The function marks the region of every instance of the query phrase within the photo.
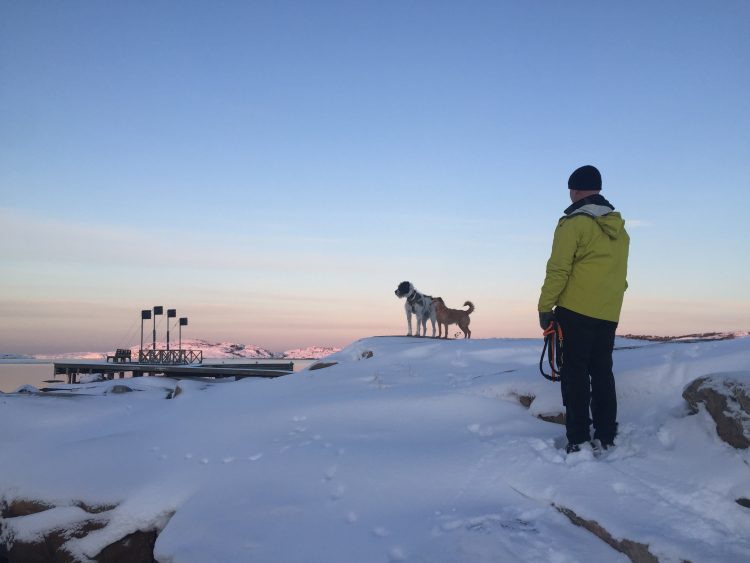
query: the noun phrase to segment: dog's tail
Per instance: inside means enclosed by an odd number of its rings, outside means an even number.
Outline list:
[[[470,308],[467,310],[467,314],[471,314],[475,309],[475,308],[472,302],[468,301],[467,300],[464,304],[464,306],[468,306]]]

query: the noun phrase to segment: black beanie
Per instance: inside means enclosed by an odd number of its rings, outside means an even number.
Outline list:
[[[600,191],[602,186],[602,181],[600,172],[596,167],[589,165],[585,165],[575,170],[568,179],[568,187],[570,190],[593,191]]]

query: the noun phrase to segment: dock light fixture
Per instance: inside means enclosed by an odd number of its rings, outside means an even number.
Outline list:
[[[146,320],[151,319],[151,311],[150,309],[148,310],[142,310],[141,313],[141,342],[140,349],[142,352],[143,348],[144,332],[143,325],[143,321]]]
[[[176,316],[176,309],[167,309],[167,333],[166,348],[168,352],[170,349],[170,328],[169,319],[171,318],[175,318]]]
[[[163,306],[154,306],[153,309],[153,350],[156,351],[156,315],[163,315]]]
[[[182,326],[187,326],[188,324],[188,318],[186,317],[181,317],[183,318],[179,318],[179,347],[180,351],[182,350],[181,343],[181,334]]]

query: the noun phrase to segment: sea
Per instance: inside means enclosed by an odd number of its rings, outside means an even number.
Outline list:
[[[15,359],[1,359],[0,364],[0,392],[7,393],[13,392],[25,385],[32,385],[38,389],[59,384],[67,384],[65,375],[53,376],[53,360]],[[318,361],[314,359],[299,360],[250,358],[240,359],[220,359],[204,358],[204,364],[223,364],[230,365],[234,364],[265,363],[284,363],[293,362],[295,372],[302,370]],[[72,361],[66,358],[67,362]]]

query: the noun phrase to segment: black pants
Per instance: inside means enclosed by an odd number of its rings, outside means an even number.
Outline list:
[[[617,323],[589,317],[558,306],[554,313],[563,331],[564,345],[561,379],[563,402],[566,408],[566,431],[568,442],[572,444],[579,444],[590,440],[590,425],[593,418],[594,438],[608,444],[613,443],[617,428],[617,406],[612,356]]]

